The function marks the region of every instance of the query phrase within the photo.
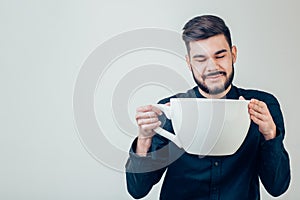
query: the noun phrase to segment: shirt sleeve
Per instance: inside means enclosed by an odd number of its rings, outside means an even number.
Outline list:
[[[163,174],[166,169],[168,162],[168,143],[165,139],[158,135],[154,135],[152,139],[152,144],[148,152],[147,156],[143,157],[140,156],[135,153],[137,139],[135,139],[131,147],[129,154],[129,158],[126,164],[126,175],[127,189],[130,195],[136,199],[141,198],[147,195],[151,189],[153,185],[159,182]]]
[[[286,191],[289,186],[290,181],[291,177],[290,172],[290,165],[289,156],[284,146],[283,141],[285,134],[283,118],[280,108],[279,104],[274,97],[274,101],[268,105],[271,114],[276,125],[276,131],[277,133],[275,138],[270,140],[265,140],[263,136],[261,136],[261,141],[259,163],[259,174],[261,181],[268,192],[273,196],[278,196],[282,194]]]
[[[126,182],[128,191],[131,196],[137,199],[146,196],[155,184],[158,183],[170,162],[169,151],[169,140],[157,134],[152,137],[152,142],[146,157],[142,157],[136,154],[137,137],[133,142],[129,152],[129,157],[126,164]],[[162,123],[162,127],[166,130],[170,132],[174,133],[171,121],[167,119],[164,114],[158,117]],[[164,104],[169,102],[169,98],[160,101],[157,103]]]

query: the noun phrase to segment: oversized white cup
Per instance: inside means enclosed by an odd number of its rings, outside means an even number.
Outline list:
[[[169,106],[161,104],[155,104],[153,105],[161,110],[171,121],[175,135],[169,132],[160,127],[156,128],[154,131],[159,134],[168,139],[187,152],[191,154],[202,155],[214,155],[212,156],[229,155],[234,154],[242,144],[247,134],[250,123],[250,118],[248,112],[248,105],[249,101],[245,100],[219,99],[189,98],[171,98]]]

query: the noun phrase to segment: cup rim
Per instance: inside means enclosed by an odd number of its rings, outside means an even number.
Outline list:
[[[171,98],[170,101],[196,101],[211,102],[250,102],[250,100],[246,100],[234,99],[217,99],[201,98]]]

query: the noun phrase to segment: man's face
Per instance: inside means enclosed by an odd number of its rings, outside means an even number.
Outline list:
[[[234,46],[230,48],[225,38],[225,36],[220,34],[203,40],[194,41],[190,42],[190,51],[186,58],[189,67],[193,74],[195,81],[200,88],[200,92],[206,94],[203,96],[216,95],[224,93],[224,95],[229,91],[233,78],[234,71],[233,66],[236,60],[236,47]]]

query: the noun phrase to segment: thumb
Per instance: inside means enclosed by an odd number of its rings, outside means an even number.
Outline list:
[[[242,95],[241,97],[240,95],[239,100],[245,100],[245,99]]]

